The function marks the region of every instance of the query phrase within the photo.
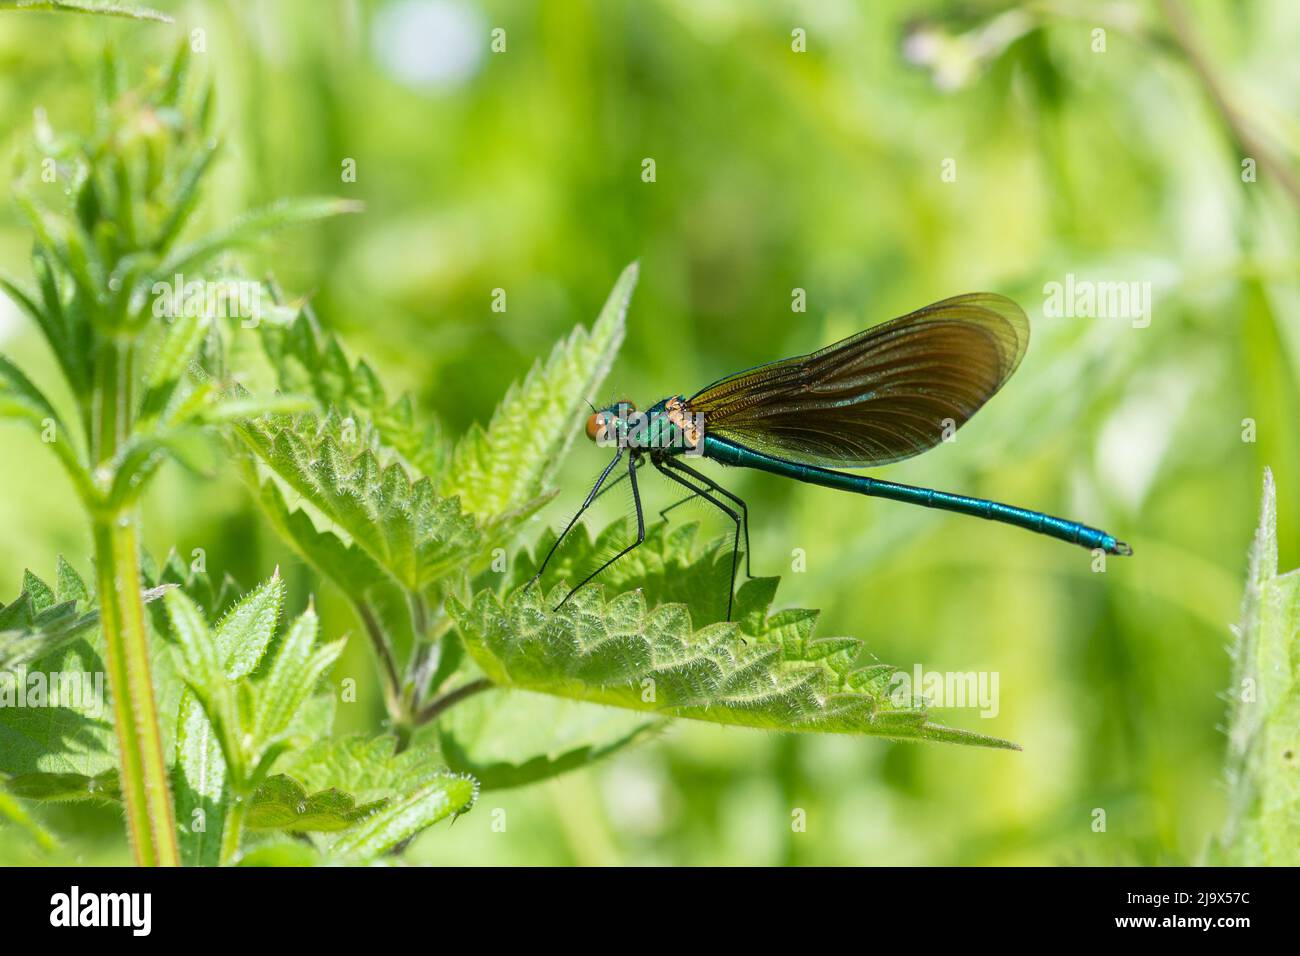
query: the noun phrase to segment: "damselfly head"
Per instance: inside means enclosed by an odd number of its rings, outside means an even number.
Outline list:
[[[588,417],[585,429],[587,437],[594,442],[604,439],[608,439],[615,437],[615,424],[620,418],[624,418],[636,410],[635,405],[629,400],[621,400],[603,409],[596,411]]]

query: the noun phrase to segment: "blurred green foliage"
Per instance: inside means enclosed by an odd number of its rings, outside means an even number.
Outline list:
[[[9,155],[28,140],[36,108],[57,127],[90,125],[98,57],[107,43],[136,70],[162,67],[182,30],[205,47],[197,62],[216,81],[216,125],[229,145],[199,216],[210,226],[285,195],[337,194],[365,201],[367,213],[281,239],[249,263],[310,294],[321,320],[372,362],[392,393],[410,387],[453,435],[488,417],[507,386],[578,322],[590,323],[624,262],[641,259],[641,280],[607,396],[649,402],[758,362],[810,349],[949,294],[988,289],[1016,297],[1030,314],[1034,339],[1017,377],[953,442],[883,475],[1042,509],[1104,527],[1135,546],[1136,556],[1094,574],[1088,554],[1017,530],[739,473],[725,477],[751,504],[755,573],[783,573],[782,602],[823,609],[819,633],[862,636],[872,654],[903,669],[998,672],[1001,707],[987,720],[975,708],[933,712],[944,723],[1019,741],[1024,753],[773,735],[685,723],[596,767],[536,786],[490,793],[456,828],[435,827],[411,849],[412,860],[460,863],[1195,863],[1224,819],[1224,691],[1229,682],[1228,626],[1238,615],[1263,466],[1277,474],[1279,566],[1300,565],[1297,201],[1206,92],[1207,76],[1282,169],[1300,166],[1300,75],[1293,47],[1300,14],[1286,1],[1186,4],[1200,66],[1169,26],[1170,4],[976,3],[474,2],[468,0],[156,2],[175,25],[0,13],[0,114]],[[146,502],[150,552],[205,550],[209,571],[255,582],[279,565],[299,607],[314,580],[263,524],[234,470],[211,482],[165,473]],[[25,565],[49,573],[59,552],[85,568],[89,553],[65,478],[27,433],[0,430],[0,581],[18,582]],[[1044,285],[1066,279],[1151,282],[1152,322],[1043,316]],[[120,827],[111,808],[50,806],[46,818],[81,813],[85,863],[119,859]],[[0,299],[0,343],[35,375],[55,366],[11,304]],[[574,508],[605,456],[578,446],[560,471],[561,496],[535,527]],[[25,276],[30,236],[12,205],[0,205],[0,269]],[[374,732],[384,713],[377,682],[362,678],[358,704],[339,712],[341,725]],[[7,862],[41,858],[31,822],[5,825]],[[326,636],[356,627],[342,599],[327,588],[317,598]],[[350,640],[344,664],[361,676],[372,666],[363,641]],[[654,511],[676,499],[671,490],[646,481]],[[12,163],[0,163],[0,192],[11,195]],[[791,311],[793,289],[806,289],[807,312]],[[1245,157],[1257,160],[1257,182],[1242,182]],[[794,548],[806,555],[807,573],[790,573]],[[507,311],[492,311],[493,289],[506,290]],[[504,28],[505,52],[492,52],[492,28]],[[592,524],[622,513],[614,502]]]

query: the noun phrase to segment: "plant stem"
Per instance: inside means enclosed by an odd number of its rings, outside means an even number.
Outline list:
[[[119,751],[121,781],[130,838],[137,864],[144,866],[180,866],[173,808],[156,707],[143,605],[136,512],[109,510],[91,505],[101,619]],[[91,437],[92,461],[107,468],[131,427],[131,384],[133,347],[129,342],[109,340],[102,343],[96,356],[94,410]]]
[[[382,666],[382,676],[384,681],[385,701],[390,719],[397,723],[405,723],[405,716],[401,698],[402,684],[388,639],[379,621],[370,605],[366,601],[358,600],[353,603]]]
[[[130,836],[137,864],[144,866],[179,866],[179,859],[172,803],[155,702],[142,600],[136,523],[134,515],[99,514],[94,517],[94,538],[102,628],[121,764],[121,782]]]
[[[1232,105],[1219,78],[1199,43],[1187,13],[1180,0],[1162,0],[1162,7],[1177,46],[1181,50],[1229,132],[1246,156],[1255,158],[1261,168],[1269,170],[1293,201],[1300,207],[1300,181],[1283,160],[1278,157],[1258,138],[1244,119]]]
[[[219,864],[224,866],[232,864],[238,855],[243,828],[251,800],[250,796],[240,793],[235,793],[224,824],[219,859]]]
[[[419,726],[434,720],[449,708],[473,695],[489,689],[494,686],[492,682],[486,678],[479,678],[437,698],[421,711],[415,715],[415,724]]]

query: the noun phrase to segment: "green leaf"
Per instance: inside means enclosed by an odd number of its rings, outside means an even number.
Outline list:
[[[76,571],[60,556],[57,565],[57,584],[54,590],[30,572],[26,572],[20,596],[8,605],[0,606],[0,671],[13,670],[40,657],[51,655],[99,624],[99,609],[85,607],[89,602],[88,589]],[[142,600],[147,604],[160,598],[168,587],[151,588],[142,592]]]
[[[22,591],[31,596],[32,607],[35,612],[39,613],[45,611],[55,604],[55,591],[29,570],[25,570],[22,585]]]
[[[195,313],[178,316],[171,323],[163,340],[148,367],[146,383],[150,389],[158,390],[177,382],[184,374],[208,330],[209,320],[208,316]]]
[[[228,573],[216,584],[200,564],[187,562],[173,548],[159,567],[146,552],[142,557],[142,572],[146,580],[161,593],[170,587],[178,587],[200,606],[205,620],[217,619],[238,600],[243,590]],[[169,643],[173,642],[169,619],[164,606],[160,602],[147,606],[155,628]]]
[[[222,399],[209,405],[196,418],[209,423],[237,422],[268,415],[288,415],[312,410],[313,406],[309,399],[293,395],[272,395],[259,397],[249,396]]]
[[[758,579],[744,583],[737,595],[736,623],[717,622],[696,629],[685,603],[649,603],[650,588],[624,592],[606,602],[601,585],[581,589],[557,612],[550,611],[569,590],[561,583],[546,600],[535,586],[515,591],[504,603],[488,589],[477,594],[468,608],[452,597],[447,605],[474,660],[495,684],[674,717],[784,731],[862,734],[898,740],[935,740],[1014,749],[1008,741],[933,724],[915,700],[899,700],[889,687],[895,669],[883,664],[856,666],[863,644],[854,638],[813,636],[816,612],[794,609],[768,613],[776,588],[776,579]],[[670,576],[708,593],[708,582],[719,562],[716,547],[693,557],[668,550],[662,524],[637,552],[641,561],[680,562],[680,571]]]
[[[280,618],[284,596],[284,586],[277,570],[269,580],[260,585],[239,601],[219,623],[214,636],[215,650],[228,680],[234,681],[254,673],[273,637]]]
[[[1233,683],[1229,690],[1228,771],[1229,817],[1213,854],[1215,862],[1251,866],[1296,866],[1300,861],[1300,683],[1300,569],[1278,574],[1276,492],[1271,471],[1265,471],[1260,521],[1251,550],[1242,617],[1234,649]]]
[[[162,254],[169,249],[192,214],[197,204],[199,196],[199,186],[219,152],[219,144],[214,142],[207,145],[195,155],[179,178],[175,191],[168,204],[169,210],[167,217],[160,227],[154,239],[154,247]],[[162,100],[174,103],[184,82],[184,66],[188,61],[189,43],[183,40],[179,47],[185,55],[184,61],[179,58],[169,78],[168,86]]]
[[[237,864],[241,867],[310,867],[320,865],[324,860],[320,851],[310,844],[296,839],[282,838],[261,844],[242,854]]]
[[[318,620],[311,608],[291,622],[278,644],[273,640],[283,603],[283,584],[277,574],[235,604],[212,633],[194,601],[177,588],[168,595],[167,606],[171,634],[179,651],[182,675],[189,691],[179,704],[175,784],[182,853],[187,863],[208,864],[222,861],[226,829],[237,816],[235,798],[250,799],[267,776],[271,765],[294,738],[318,738],[332,723],[332,697],[311,698],[318,680],[339,656],[344,642],[314,647]]]
[[[116,747],[104,664],[86,640],[75,640],[58,649],[30,659],[30,664],[0,670],[0,771],[15,775],[37,772],[78,774],[92,778],[117,766]],[[59,675],[56,687],[51,675]]]
[[[290,729],[294,718],[305,703],[319,680],[339,657],[346,642],[341,640],[314,650],[319,619],[310,607],[293,622],[280,642],[266,677],[256,684],[256,699],[252,729],[253,737],[265,749],[279,742]]]
[[[177,250],[156,270],[156,274],[167,277],[199,268],[218,254],[233,249],[248,246],[277,231],[294,226],[312,223],[339,215],[360,212],[363,207],[357,201],[332,198],[310,197],[280,200],[266,207],[244,214],[228,227]]]
[[[270,508],[287,537],[324,573],[339,573],[359,563],[345,555],[346,548],[356,547],[405,591],[419,593],[477,552],[481,538],[473,518],[462,513],[458,501],[437,495],[429,477],[413,480],[399,461],[384,461],[383,450],[372,433],[355,433],[347,420],[331,415],[321,421],[314,416],[244,423],[238,433],[272,475],[304,500],[345,543],[343,549],[308,532],[305,527],[293,528],[282,497],[264,491],[260,496]],[[345,591],[354,592],[346,581],[340,581]]]
[[[177,810],[183,826],[183,853],[192,862],[210,862],[221,837],[223,821],[230,804],[228,786],[248,786],[250,774],[260,754],[255,741],[245,731],[249,721],[237,684],[227,676],[225,659],[231,651],[219,648],[196,604],[180,590],[168,594],[165,604],[181,661],[180,671],[189,691],[179,700],[176,742],[176,768]],[[190,826],[195,810],[201,810],[202,830]],[[240,620],[238,605],[226,619]],[[256,643],[258,638],[254,633],[248,642]]]
[[[0,288],[33,319],[45,337],[51,350],[59,360],[66,372],[69,368],[66,358],[68,347],[59,315],[38,305],[33,295],[10,278],[0,275]],[[57,300],[53,304],[57,307]]]
[[[166,460],[171,459],[193,473],[208,477],[216,470],[217,452],[213,435],[199,427],[181,426],[159,430],[152,433],[134,435],[123,444],[112,464],[113,478],[106,500],[106,506],[120,511],[133,504],[145,488],[149,479]]]
[[[227,768],[220,740],[193,690],[183,694],[178,705],[174,783],[182,860],[188,865],[218,865],[222,834],[231,799],[226,786]],[[255,671],[274,635],[283,603],[283,584],[277,573],[234,605],[217,626],[209,640],[224,683],[239,680]],[[177,640],[189,640],[196,632],[193,615],[186,614],[180,619],[184,634],[173,631]],[[221,700],[229,700],[229,693],[218,694]]]
[[[395,799],[361,823],[344,832],[330,847],[331,854],[345,858],[366,860],[378,857],[410,839],[428,827],[450,815],[466,811],[472,806],[477,794],[477,786],[472,779],[447,774],[430,782],[413,792]]]
[[[364,361],[350,363],[336,336],[319,327],[307,303],[301,302],[294,320],[285,325],[266,323],[259,326],[263,348],[276,372],[281,390],[288,392],[305,392],[313,395],[322,408],[336,407],[348,414],[360,411],[376,417],[385,406],[385,393],[376,375]]]
[[[368,738],[358,735],[320,739],[301,749],[283,754],[274,768],[289,775],[311,789],[339,788],[355,795],[358,800],[369,802],[416,789],[446,774],[446,769],[435,751],[427,747],[415,746],[397,753],[397,739],[391,735]]]
[[[27,378],[21,370],[4,356],[0,355],[0,415],[27,421],[40,427],[46,418],[53,422],[57,429],[57,440],[67,441],[67,433],[60,418],[39,388]]]
[[[380,801],[359,805],[353,796],[343,791],[333,788],[309,794],[299,782],[284,774],[278,774],[267,779],[255,792],[245,824],[251,829],[304,833],[309,832],[336,832],[344,830],[381,809],[386,801]]]
[[[438,722],[439,748],[450,769],[473,776],[485,791],[529,785],[589,765],[653,735],[665,722],[635,712],[520,691],[494,690],[472,697],[448,711]]]
[[[434,750],[419,745],[397,753],[396,738],[387,735],[371,739],[355,736],[321,739],[301,750],[283,753],[275,766],[305,791],[330,794],[330,806],[341,809],[347,806],[337,793],[341,792],[357,803],[365,803],[356,825],[343,834],[333,848],[334,854],[353,859],[370,859],[388,851],[449,814],[468,809],[476,793],[476,783],[465,776],[449,772]]]
[[[300,556],[354,599],[364,596],[369,589],[386,579],[383,570],[360,548],[347,544],[331,531],[320,531],[304,511],[290,508],[276,484],[268,479],[256,488],[259,503],[276,531]]]
[[[92,801],[115,802],[121,799],[117,768],[113,768],[92,776],[76,773],[51,773],[35,772],[17,775],[8,779],[5,784],[8,791],[15,796],[23,799],[45,802],[67,802]]]
[[[214,641],[198,607],[182,590],[172,590],[163,599],[184,665],[187,681],[197,684],[199,690],[205,692],[210,688],[227,683]]]
[[[140,5],[119,0],[0,0],[0,10],[60,12],[109,16],[169,23],[175,22],[166,14]]]
[[[460,495],[463,506],[485,522],[501,522],[510,527],[517,526],[520,514],[531,514],[543,501],[551,480],[580,427],[587,400],[604,379],[623,340],[626,313],[638,275],[637,263],[632,263],[621,274],[590,333],[579,325],[566,341],[557,344],[545,365],[537,363],[522,382],[512,385],[485,429],[475,426],[456,447],[444,483],[444,493]]]
[[[178,703],[175,754],[172,782],[182,864],[189,866],[215,866],[219,864],[221,843],[225,819],[229,806],[226,763],[213,728],[196,696],[187,689]]]
[[[62,602],[87,602],[89,598],[89,591],[84,581],[78,573],[60,554],[56,564],[56,585],[57,601]]]
[[[6,819],[18,826],[44,851],[49,852],[56,850],[59,845],[54,836],[38,823],[31,816],[21,804],[7,793],[0,792],[0,819]]]
[[[278,574],[234,606],[212,635],[193,601],[178,589],[169,593],[166,600],[172,631],[181,656],[183,677],[211,723],[231,775],[231,785],[240,790],[255,786],[288,737],[297,730],[316,684],[341,653],[343,641],[315,648],[317,618],[311,607],[292,622],[274,650],[269,666],[258,667],[275,630],[284,589]]]

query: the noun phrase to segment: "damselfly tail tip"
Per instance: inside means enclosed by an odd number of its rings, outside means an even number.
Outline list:
[[[1132,556],[1134,552],[1132,548],[1126,543],[1117,541],[1114,546],[1113,552],[1112,553],[1119,556]]]

